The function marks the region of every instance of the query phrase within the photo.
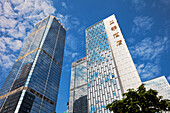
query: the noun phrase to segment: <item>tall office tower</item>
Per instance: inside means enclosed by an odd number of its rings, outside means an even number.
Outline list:
[[[87,70],[86,66],[87,66],[86,58],[85,57],[77,61],[72,63],[71,76],[70,86],[70,90],[69,107],[69,113],[88,113],[87,95]]]
[[[66,30],[54,16],[48,16],[48,17],[36,24],[33,30],[23,47],[18,58],[14,64],[0,92],[0,113],[28,113],[26,112],[33,113],[49,113],[55,111],[58,93],[61,73],[62,67],[64,48],[65,42]]]
[[[89,113],[107,113],[110,111],[106,110],[106,105],[112,102],[113,100],[122,98],[122,93],[126,92],[127,89],[132,88],[137,88],[141,83],[141,81],[128,49],[120,29],[116,19],[114,15],[111,16],[93,25],[85,30],[86,32],[86,52],[87,64],[88,96],[88,101]]]
[[[164,77],[166,76],[162,76],[145,82],[144,81],[146,89],[149,90],[150,88],[158,91],[158,95],[161,96],[163,96],[163,99],[170,99],[170,86],[166,78]]]

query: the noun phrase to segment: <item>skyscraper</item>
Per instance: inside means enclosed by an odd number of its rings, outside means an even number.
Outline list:
[[[64,49],[66,33],[66,30],[57,19],[53,16],[48,16],[48,17],[36,24],[29,37],[23,47],[18,58],[14,64],[5,82],[0,91],[0,113],[25,113],[27,112],[32,113],[49,113],[55,111],[58,93],[62,66]]]
[[[106,105],[112,102],[113,100],[122,98],[122,93],[126,92],[127,89],[132,88],[137,88],[141,83],[141,81],[128,49],[120,29],[116,19],[114,15],[111,15],[111,16],[93,25],[85,30],[86,34],[86,51],[87,69],[88,91],[88,101],[89,113],[107,113],[110,111],[106,110]]]
[[[87,66],[86,58],[85,57],[81,59],[79,59],[79,60],[72,63],[71,76],[70,90],[69,107],[69,113],[88,113],[87,95],[87,73],[86,69],[87,70],[86,66]]]

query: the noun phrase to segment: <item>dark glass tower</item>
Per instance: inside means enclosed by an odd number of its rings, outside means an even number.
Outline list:
[[[5,82],[0,91],[0,113],[49,113],[55,111],[58,93],[62,66],[64,49],[66,33],[66,30],[54,16],[48,16],[48,17],[36,24],[33,30],[22,49],[19,56],[9,74]]]

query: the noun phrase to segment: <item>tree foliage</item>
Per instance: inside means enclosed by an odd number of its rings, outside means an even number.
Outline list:
[[[115,113],[157,113],[155,112],[160,113],[162,111],[170,111],[170,100],[166,99],[161,99],[163,98],[162,96],[158,96],[158,92],[156,90],[150,89],[147,92],[146,89],[144,86],[144,84],[141,85],[141,87],[140,85],[136,91],[134,89],[130,89],[126,90],[129,92],[123,94],[123,99],[121,100],[115,100],[110,104],[107,105],[106,108]]]

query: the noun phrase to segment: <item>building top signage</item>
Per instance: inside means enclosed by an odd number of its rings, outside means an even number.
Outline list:
[[[117,32],[113,34],[114,38],[120,37],[119,36],[119,32]],[[120,40],[116,42],[116,46],[118,46],[122,44],[122,40]],[[113,31],[118,28],[115,26],[114,26],[110,28],[112,29],[111,30]],[[114,22],[114,20],[112,20],[108,23],[110,23],[111,26]]]

